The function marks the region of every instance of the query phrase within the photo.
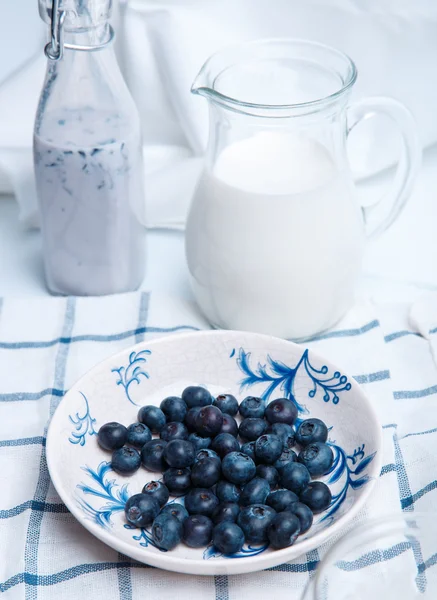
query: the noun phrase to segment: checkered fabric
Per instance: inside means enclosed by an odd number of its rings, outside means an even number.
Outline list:
[[[63,598],[183,600],[261,600],[271,590],[276,599],[298,600],[326,550],[322,547],[291,563],[254,574],[216,577],[186,576],[170,573],[136,563],[93,538],[69,513],[58,497],[50,481],[45,458],[45,436],[50,418],[68,388],[94,364],[134,343],[180,332],[208,328],[207,324],[192,305],[181,300],[147,293],[135,293],[103,298],[63,298],[3,299],[0,312],[0,589],[7,599],[45,600]],[[364,303],[357,306],[336,329],[313,340],[309,346],[339,365],[363,386],[378,412],[384,431],[384,454],[381,475],[371,499],[361,516],[372,517],[404,511],[431,511],[437,504],[437,415],[433,405],[437,392],[437,370],[428,340],[407,328],[407,306]],[[393,560],[401,553],[410,554],[425,579],[436,559],[437,544],[433,549],[411,553],[411,548],[384,549],[355,567],[365,569],[372,563]]]

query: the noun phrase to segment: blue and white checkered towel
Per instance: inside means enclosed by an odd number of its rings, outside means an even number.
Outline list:
[[[4,299],[1,305],[0,323],[0,591],[9,599],[119,598],[123,600],[149,598],[157,600],[261,600],[272,589],[277,600],[298,600],[326,550],[321,548],[296,561],[267,571],[241,576],[196,577],[169,573],[132,562],[96,540],[68,513],[51,484],[45,460],[45,433],[49,419],[68,388],[86,371],[102,359],[136,342],[183,331],[207,328],[207,324],[192,305],[181,300],[145,293],[135,293],[115,297],[78,299],[67,298]],[[376,305],[364,303],[355,308],[335,330],[307,344],[340,365],[363,385],[377,410],[384,428],[384,465],[374,493],[364,513],[371,517],[408,511],[432,511],[437,503],[437,416],[433,407],[437,392],[437,370],[429,341],[409,325],[407,305]],[[424,572],[435,560],[415,556]],[[375,560],[386,560],[391,554],[381,553]]]

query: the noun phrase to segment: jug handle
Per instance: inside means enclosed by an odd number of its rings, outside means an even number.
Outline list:
[[[385,97],[370,97],[353,103],[348,109],[348,134],[362,121],[377,115],[382,115],[392,120],[400,130],[401,136],[401,153],[391,189],[373,204],[362,208],[367,234],[370,239],[380,235],[390,227],[401,213],[412,191],[421,163],[422,151],[416,123],[410,111],[401,103],[394,99]]]

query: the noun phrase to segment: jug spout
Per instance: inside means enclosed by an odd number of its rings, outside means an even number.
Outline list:
[[[276,39],[250,42],[226,48],[211,56],[202,67],[192,85],[191,92],[205,97],[210,101],[234,112],[259,117],[292,117],[301,116],[329,109],[338,103],[344,103],[356,79],[356,69],[352,60],[341,52],[316,43],[306,42],[302,40]],[[309,68],[308,64],[317,65]]]
[[[207,66],[209,61],[203,65],[191,86],[191,92],[196,95],[207,97],[211,96],[214,92],[212,82],[208,72]]]

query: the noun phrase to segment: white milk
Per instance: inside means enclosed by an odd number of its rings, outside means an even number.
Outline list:
[[[263,132],[225,148],[215,163],[214,172],[205,171],[193,199],[186,230],[186,248],[193,289],[199,305],[212,324],[218,327],[255,331],[295,339],[305,338],[328,328],[340,319],[353,302],[355,280],[360,270],[364,240],[364,228],[359,207],[354,198],[352,185],[347,173],[338,172],[327,150],[319,142],[287,133]]]
[[[44,124],[34,137],[35,159],[35,171],[43,231],[45,268],[48,287],[55,293],[82,295],[99,295],[134,290],[140,285],[144,272],[144,231],[136,217],[143,203],[143,167],[141,159],[140,136],[128,137],[129,126],[115,113],[85,109],[80,111],[68,110],[45,117]]]

